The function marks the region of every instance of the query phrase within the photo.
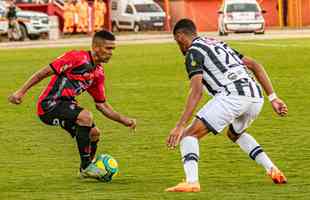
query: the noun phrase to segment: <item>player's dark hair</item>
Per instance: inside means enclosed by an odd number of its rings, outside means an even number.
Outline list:
[[[93,43],[96,43],[97,41],[108,40],[115,41],[115,37],[113,33],[107,30],[103,29],[103,30],[96,32],[93,37]]]
[[[179,32],[189,35],[192,35],[197,33],[196,25],[195,25],[193,21],[187,18],[186,18],[179,20],[175,25],[173,31],[173,33],[174,35]]]

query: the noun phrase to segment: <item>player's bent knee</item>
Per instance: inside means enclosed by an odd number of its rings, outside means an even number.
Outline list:
[[[238,138],[237,139],[235,135],[233,135],[228,129],[227,134],[228,138],[233,142],[235,142]]]
[[[181,139],[185,138],[186,137],[193,137],[198,139],[198,140],[201,138],[197,136],[199,135],[189,132],[187,132],[185,131],[182,136]]]
[[[90,137],[91,141],[97,141],[101,138],[100,137],[101,132],[100,131],[97,127],[93,127],[90,132]]]
[[[204,136],[207,135],[208,131],[209,132],[208,130],[201,120],[197,119],[194,119],[194,120],[190,126],[186,128],[184,132],[182,137],[185,138],[183,137],[190,136],[198,138],[196,139],[200,139]]]
[[[92,113],[84,109],[85,110],[82,110],[78,116],[77,121],[78,124],[82,126],[91,126],[93,122],[93,117]]]
[[[236,140],[242,135],[237,133],[236,133],[233,128],[232,125],[230,125],[228,130],[227,131],[227,135],[230,140],[234,142],[236,142]]]

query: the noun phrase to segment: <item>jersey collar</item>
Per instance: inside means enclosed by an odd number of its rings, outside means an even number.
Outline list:
[[[198,36],[194,38],[192,42],[193,42],[199,39],[201,37],[199,36]]]

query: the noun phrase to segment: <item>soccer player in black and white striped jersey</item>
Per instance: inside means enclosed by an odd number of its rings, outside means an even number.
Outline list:
[[[246,130],[250,125],[258,116],[263,106],[263,96],[259,82],[267,95],[274,110],[279,116],[285,116],[288,111],[286,104],[276,95],[267,74],[262,66],[249,57],[244,56],[228,46],[225,42],[206,37],[198,37],[195,24],[190,19],[181,19],[175,26],[173,31],[174,37],[181,51],[185,57],[185,63],[190,81],[190,90],[184,111],[174,129],[172,129],[167,139],[167,144],[169,148],[174,149],[180,142],[180,148],[184,164],[184,169],[186,177],[186,181],[165,190],[171,192],[200,192],[200,187],[198,176],[199,144],[198,140],[210,132],[216,134],[222,131],[225,127],[229,127],[227,134],[230,139],[234,142],[254,160],[265,168],[268,174],[276,184],[280,184],[288,182],[286,178],[270,159],[257,142]],[[197,112],[196,117],[190,125],[184,128],[192,116],[202,96],[204,88],[213,98]],[[255,78],[251,75],[254,74]]]

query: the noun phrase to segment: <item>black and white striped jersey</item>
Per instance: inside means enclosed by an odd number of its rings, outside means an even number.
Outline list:
[[[259,85],[248,71],[242,60],[243,55],[228,46],[225,42],[216,40],[216,39],[204,37],[197,37],[193,42],[186,54],[185,63],[189,78],[190,78],[197,74],[203,74],[203,84],[211,96],[213,96],[220,93],[245,96],[253,98],[262,99],[262,91]]]

